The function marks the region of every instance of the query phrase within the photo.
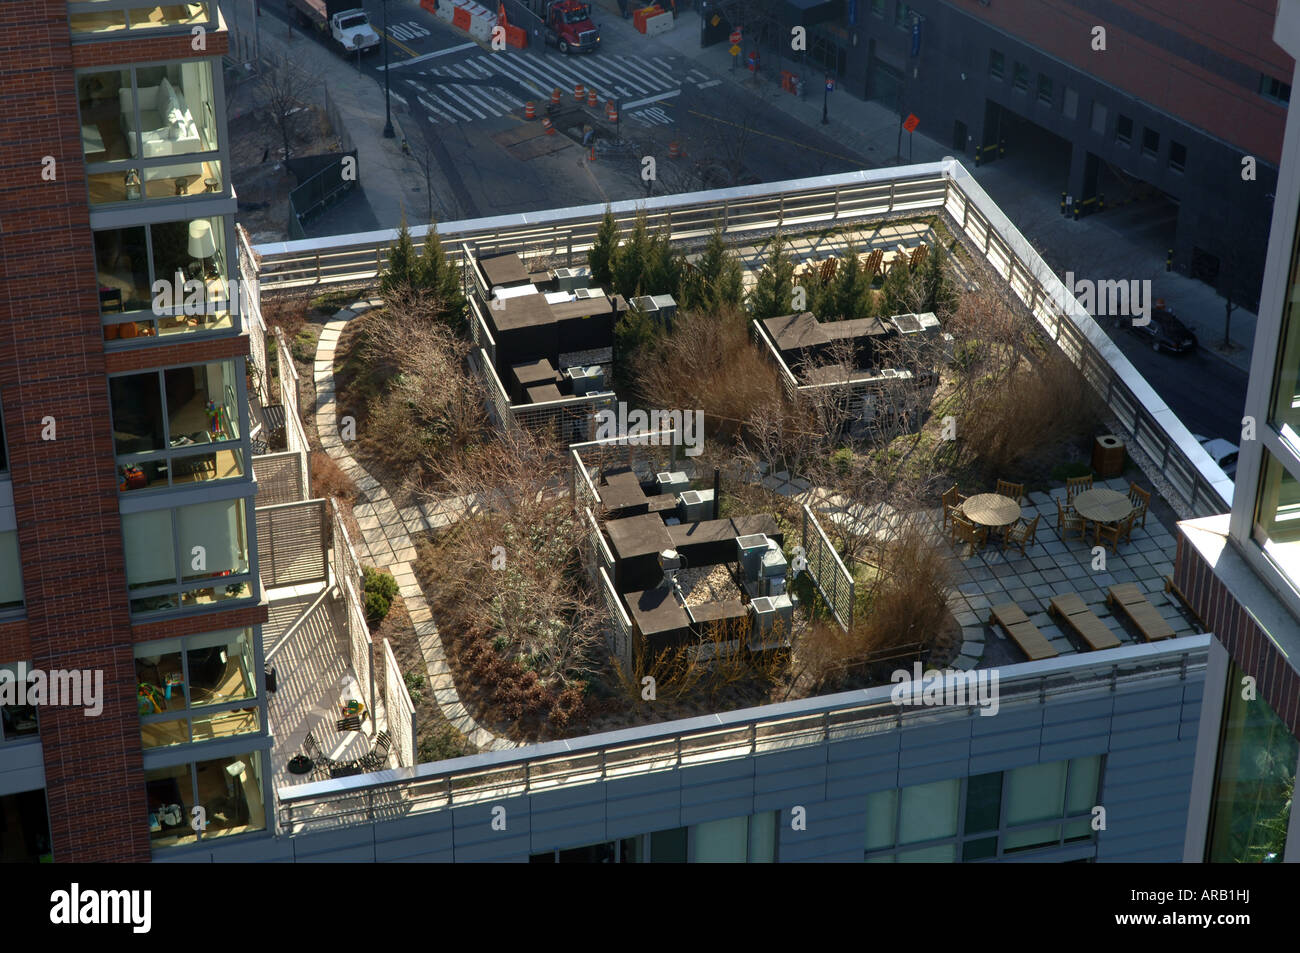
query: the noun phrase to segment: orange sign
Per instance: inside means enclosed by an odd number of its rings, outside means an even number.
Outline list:
[[[915,131],[919,124],[919,118],[913,114],[909,114],[907,118],[903,124],[903,128],[910,133]]]

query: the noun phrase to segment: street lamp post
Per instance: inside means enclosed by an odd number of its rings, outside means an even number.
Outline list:
[[[828,124],[828,97],[831,81],[829,75],[824,78],[823,93],[823,111],[821,120],[822,124]]]
[[[391,118],[390,85],[388,44],[389,40],[388,21],[388,0],[383,0],[384,24],[384,39],[385,95],[386,122],[382,137],[391,139],[395,137],[395,132]]]

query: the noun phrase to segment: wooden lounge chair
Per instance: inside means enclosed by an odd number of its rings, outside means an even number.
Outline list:
[[[1028,657],[1031,661],[1055,657],[1059,654],[1015,602],[992,607],[988,624],[1000,626]]]
[[[1107,547],[1118,553],[1118,546],[1121,541],[1128,541],[1131,535],[1135,514],[1131,512],[1128,517],[1114,524],[1096,524],[1096,530],[1094,545],[1100,544],[1104,541]]]
[[[995,493],[1014,499],[1018,504],[1024,495],[1024,485],[1012,483],[1007,481],[997,480]]]
[[[1067,502],[1072,502],[1074,497],[1081,492],[1092,489],[1093,481],[1093,476],[1089,473],[1088,475],[1074,478],[1067,478],[1066,484],[1067,496]]]
[[[1033,520],[1027,523],[1022,522],[1018,525],[1010,527],[1003,536],[1003,549],[1010,545],[1017,547],[1024,556],[1026,545],[1033,545],[1036,540],[1036,531],[1041,515],[1036,515]]]
[[[1107,600],[1108,604],[1127,617],[1138,630],[1144,641],[1151,642],[1173,637],[1175,633],[1171,626],[1163,618],[1137,585],[1131,582],[1109,586]]]
[[[949,490],[944,492],[941,497],[943,508],[943,524],[946,528],[952,519],[952,514],[960,504],[958,485],[954,484]]]
[[[1092,651],[1121,646],[1121,642],[1099,617],[1088,608],[1081,597],[1074,593],[1066,593],[1053,597],[1050,602],[1049,614],[1056,617],[1084,641]]]
[[[1086,522],[1081,516],[1072,510],[1066,511],[1060,499],[1056,498],[1058,510],[1058,528],[1063,540],[1068,539],[1071,533],[1077,534],[1081,540],[1086,538],[1087,527]]]
[[[1134,514],[1138,521],[1137,525],[1145,527],[1145,519],[1149,507],[1151,496],[1150,492],[1143,489],[1132,481],[1129,490],[1129,499],[1134,505]]]

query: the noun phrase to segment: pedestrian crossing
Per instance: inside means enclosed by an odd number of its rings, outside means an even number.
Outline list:
[[[666,58],[650,56],[609,57],[548,55],[515,51],[481,52],[454,63],[432,63],[414,76],[402,77],[409,96],[423,106],[432,124],[482,120],[516,112],[524,107],[523,96],[538,103],[539,107],[550,100],[552,90],[559,87],[565,102],[572,102],[574,85],[595,88],[601,105],[612,99],[620,103],[666,99],[680,91],[684,83],[707,89],[713,83],[705,72],[693,69],[684,73]],[[674,122],[662,103],[654,107],[629,112],[629,118],[653,125]]]

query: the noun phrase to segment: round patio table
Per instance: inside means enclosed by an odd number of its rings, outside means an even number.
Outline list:
[[[1096,523],[1112,523],[1126,518],[1133,509],[1133,504],[1127,495],[1119,491],[1101,488],[1083,491],[1074,497],[1073,506],[1076,512],[1086,520]]]
[[[985,493],[972,496],[962,503],[960,509],[962,514],[971,521],[979,525],[991,528],[1001,528],[1015,523],[1021,516],[1021,505],[1011,498],[994,493]]]

